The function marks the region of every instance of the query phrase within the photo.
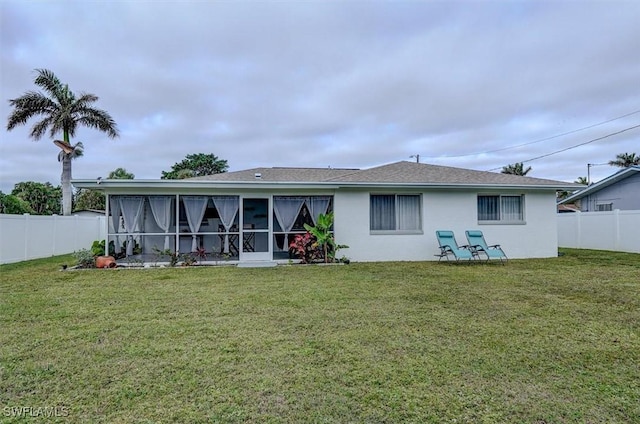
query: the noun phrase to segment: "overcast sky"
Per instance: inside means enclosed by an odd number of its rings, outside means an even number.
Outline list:
[[[83,141],[86,155],[73,163],[73,178],[104,177],[116,167],[124,167],[138,178],[155,178],[190,153],[212,153],[228,161],[231,171],[261,166],[326,167],[367,167],[420,157],[420,162],[490,171],[520,161],[533,168],[529,176],[570,181],[587,174],[587,163],[602,164],[623,152],[640,152],[640,127],[640,100],[640,1],[390,1],[322,2],[309,1],[251,2],[173,1],[66,1],[0,0],[1,61],[0,111],[4,121],[0,145],[0,190],[10,192],[16,182],[31,180],[59,184],[61,167],[56,158],[58,149],[47,135],[36,143],[28,137],[33,122],[7,133],[5,121],[11,110],[7,100],[34,89],[34,68],[49,68],[75,92],[90,92],[100,97],[95,106],[109,112],[118,124],[121,136],[113,141],[96,130],[79,130],[74,141]],[[592,166],[593,181],[615,173],[615,167]],[[530,161],[563,149],[567,151]]]

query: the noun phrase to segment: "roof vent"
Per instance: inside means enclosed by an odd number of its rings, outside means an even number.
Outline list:
[[[260,173],[255,173],[254,175],[255,179],[259,179],[258,180],[262,179],[262,174]]]

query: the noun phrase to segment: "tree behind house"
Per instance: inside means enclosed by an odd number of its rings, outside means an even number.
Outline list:
[[[197,153],[199,154],[189,154],[180,162],[173,165],[170,171],[162,171],[161,179],[182,179],[194,177],[210,175],[227,172],[228,168],[228,162],[219,158],[213,154]]]
[[[635,153],[621,153],[616,155],[616,159],[608,162],[609,165],[624,168],[630,167],[631,166],[640,165],[640,156]]]
[[[59,214],[61,210],[62,191],[60,186],[55,187],[48,182],[44,183],[29,181],[16,183],[10,195],[16,196],[26,202],[33,212],[31,213],[38,215],[48,215]]]
[[[501,173],[514,175],[525,176],[532,170],[532,167],[530,166],[526,168],[525,170],[522,162],[518,163],[512,164],[506,166],[502,169]]]

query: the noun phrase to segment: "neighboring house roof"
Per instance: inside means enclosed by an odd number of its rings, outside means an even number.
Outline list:
[[[79,214],[92,214],[101,215],[101,216],[105,214],[105,210],[91,209],[81,209],[79,210],[74,210],[72,213],[72,215]]]
[[[180,180],[102,180],[98,186],[96,180],[74,180],[73,184],[81,188],[131,187],[155,186],[176,187],[200,187],[204,185],[218,187],[263,187],[270,184],[278,186],[309,186],[318,187],[379,186],[396,187],[401,186],[442,188],[451,187],[547,189],[547,190],[576,189],[583,186],[573,183],[491,172],[403,161],[366,169],[324,168],[290,168],[280,167],[251,169]]]
[[[557,212],[560,213],[568,213],[579,212],[580,210],[577,206],[572,204],[570,205],[558,204],[557,208]]]
[[[640,166],[631,166],[621,170],[610,176],[596,183],[592,184],[581,190],[560,201],[559,204],[572,203],[586,196],[596,192],[631,176],[640,171]]]

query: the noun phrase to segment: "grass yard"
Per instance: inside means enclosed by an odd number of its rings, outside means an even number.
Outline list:
[[[512,261],[504,267],[497,264],[452,265],[441,263],[357,263],[346,266],[282,266],[275,268],[214,268],[59,271],[62,262],[72,263],[70,256],[0,266],[0,422],[166,422],[187,423],[210,422],[350,422],[621,423],[640,422],[640,255],[565,249],[558,259]]]

